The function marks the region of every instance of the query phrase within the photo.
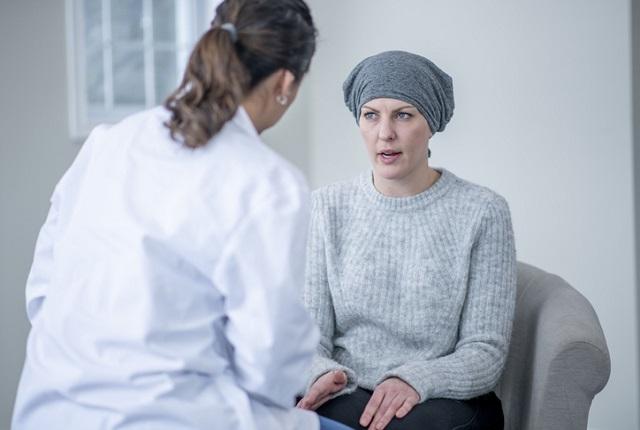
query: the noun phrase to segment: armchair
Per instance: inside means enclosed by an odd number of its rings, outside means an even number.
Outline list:
[[[561,278],[524,263],[518,262],[517,298],[512,338],[505,369],[496,391],[503,404],[506,430],[586,430],[588,415],[593,397],[605,387],[610,374],[610,358],[605,338],[597,316],[588,300]]]

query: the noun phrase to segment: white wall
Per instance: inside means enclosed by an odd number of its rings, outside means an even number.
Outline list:
[[[261,137],[270,147],[278,152],[292,163],[304,173],[308,175],[310,164],[309,121],[309,109],[310,102],[309,98],[311,90],[309,79],[303,79],[302,84],[299,90],[296,98],[282,119],[273,127],[265,131]]]
[[[632,1],[631,7],[632,11],[632,54],[633,106],[634,166],[635,224],[636,256],[636,285],[640,285],[640,245],[640,141],[640,1]],[[637,308],[640,312],[640,294],[637,293]]]
[[[31,262],[36,235],[48,209],[48,199],[56,182],[76,154],[77,148],[69,139],[67,121],[66,65],[65,47],[64,0],[46,1],[24,0],[17,1],[1,0],[0,5],[0,127],[2,134],[0,141],[0,294],[0,430],[8,429],[15,392],[24,357],[25,343],[28,326],[24,309],[24,285]]]
[[[457,107],[449,129],[432,139],[433,165],[447,167],[458,175],[493,188],[508,198],[513,215],[519,259],[561,275],[591,301],[602,323],[612,357],[612,375],[606,388],[592,403],[589,427],[601,429],[638,429],[638,327],[636,317],[631,99],[631,16],[629,0],[543,0],[523,2],[462,0],[457,2],[406,0],[401,2],[317,0],[311,2],[322,40],[311,74],[310,123],[311,136],[310,173],[315,186],[350,177],[368,166],[353,119],[342,101],[341,84],[351,68],[363,57],[389,49],[402,49],[426,55],[453,76]]]

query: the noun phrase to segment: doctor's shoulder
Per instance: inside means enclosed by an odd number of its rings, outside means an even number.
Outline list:
[[[289,161],[264,143],[259,137],[240,133],[231,135],[232,127],[227,127],[209,143],[212,157],[225,161],[220,168],[226,172],[225,177],[227,182],[238,188],[247,198],[250,194],[255,202],[289,199],[304,200],[304,205],[308,205],[309,195],[309,190],[307,182],[301,171]]]
[[[56,185],[54,189],[54,195],[62,190],[66,185],[72,185],[75,187],[85,174],[92,159],[96,156],[96,152],[102,147],[104,147],[103,142],[108,140],[108,132],[111,126],[110,124],[98,124],[89,133],[87,137],[81,145],[73,161],[61,177]]]

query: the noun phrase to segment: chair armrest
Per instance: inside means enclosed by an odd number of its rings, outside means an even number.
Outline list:
[[[517,304],[509,356],[498,390],[505,409],[506,428],[519,430],[538,429],[585,430],[592,398],[605,386],[610,374],[610,358],[603,332],[594,310],[587,299],[561,278],[519,262]]]
[[[536,428],[553,429],[586,429],[589,409],[593,398],[607,383],[610,373],[610,358],[602,330],[594,310],[584,297],[560,278],[549,274],[548,284],[547,297],[542,304],[537,322],[534,350],[533,371],[536,379],[540,384],[533,393],[532,403],[535,409],[531,411],[538,419]]]

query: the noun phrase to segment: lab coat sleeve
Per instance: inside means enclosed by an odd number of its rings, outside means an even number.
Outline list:
[[[36,243],[32,266],[27,280],[26,291],[27,315],[32,324],[39,314],[45,299],[53,267],[53,252],[58,223],[59,203],[59,196],[54,192],[51,201],[51,206],[45,222],[41,228]]]
[[[304,275],[305,251],[309,215],[308,192],[301,189],[294,192],[280,193],[246,216],[228,241],[214,273],[214,283],[223,291],[227,315],[226,336],[232,347],[233,365],[237,383],[253,398],[261,402],[286,408],[293,406],[295,394],[302,389],[318,340],[317,330],[303,306],[300,298]]]
[[[50,208],[45,221],[41,228],[36,242],[33,260],[27,281],[25,291],[27,316],[32,324],[39,315],[46,298],[54,267],[54,260],[56,239],[59,235],[62,227],[61,212],[63,205],[70,206],[71,202],[75,197],[75,192],[79,187],[91,156],[92,147],[100,134],[104,126],[98,126],[92,132],[80,150],[77,157],[56,186],[52,195]]]

